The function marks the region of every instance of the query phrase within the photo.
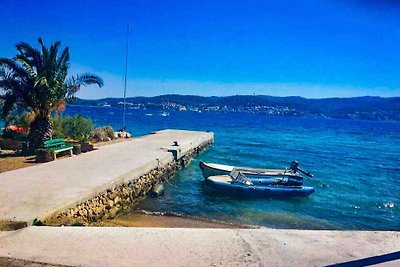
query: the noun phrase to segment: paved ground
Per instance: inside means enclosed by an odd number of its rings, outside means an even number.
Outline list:
[[[134,139],[129,142],[124,142],[102,147],[95,151],[68,158],[62,159],[32,167],[5,172],[0,174],[0,221],[21,221],[31,223],[34,218],[43,219],[55,212],[77,204],[92,197],[116,184],[136,178],[157,166],[157,158],[164,164],[172,160],[172,154],[166,150],[174,141],[178,142],[183,153],[205,141],[213,138],[213,133],[174,130],[164,130],[152,135]]]
[[[0,257],[0,267],[70,267],[65,265],[51,264],[41,262],[33,261],[22,260],[13,258],[5,257]]]
[[[202,229],[162,228],[84,227],[29,227],[11,232],[0,232],[0,256],[53,264],[88,266],[238,266],[319,266],[359,259],[400,251],[400,232],[326,231],[258,229]],[[400,260],[386,262],[385,266],[400,266]]]

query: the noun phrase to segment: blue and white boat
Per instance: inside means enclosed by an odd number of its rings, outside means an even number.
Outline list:
[[[239,196],[252,197],[304,197],[311,194],[316,191],[313,187],[303,186],[291,186],[274,184],[266,185],[255,185],[241,173],[234,170],[230,175],[223,175],[211,176],[205,179],[207,185],[213,188],[220,193]]]

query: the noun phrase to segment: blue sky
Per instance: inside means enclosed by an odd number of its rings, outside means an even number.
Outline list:
[[[315,98],[338,96],[342,97],[366,95],[400,96],[400,5],[393,1],[366,0],[262,1],[249,0],[245,1],[198,0],[172,1],[75,1],[7,1],[2,1],[0,12],[0,56],[11,57],[15,54],[14,44],[22,40],[35,44],[40,35],[47,44],[60,40],[71,49],[72,63],[71,69],[73,73],[90,71],[103,76],[106,85],[102,90],[92,87],[83,89],[78,96],[86,98],[121,97],[123,92],[124,58],[126,23],[131,24],[128,82],[127,96],[149,96],[171,93],[206,95],[260,94],[281,96],[294,95]]]

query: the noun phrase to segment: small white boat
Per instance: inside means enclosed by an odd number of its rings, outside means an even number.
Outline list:
[[[294,161],[289,169],[259,169],[243,167],[238,167],[226,165],[202,162],[202,160],[199,164],[202,171],[202,176],[206,179],[211,176],[224,175],[228,175],[234,170],[236,170],[247,176],[250,181],[254,184],[267,185],[265,184],[281,183],[287,185],[299,186],[303,184],[303,177],[297,172],[300,171],[311,178],[312,175],[301,170],[297,167],[298,163]]]
[[[165,117],[169,116],[169,113],[167,112],[163,112],[159,115]]]
[[[291,170],[279,169],[260,169],[244,167],[237,167],[229,165],[218,164],[214,163],[208,163],[201,161],[200,161],[199,165],[202,171],[204,178],[206,178],[210,176],[221,175],[226,175],[230,173],[231,173],[234,168],[241,171],[245,175],[249,174],[272,175],[295,175],[296,173]]]

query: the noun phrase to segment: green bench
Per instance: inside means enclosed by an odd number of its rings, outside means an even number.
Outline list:
[[[43,143],[43,147],[52,151],[54,156],[54,159],[56,159],[56,154],[65,151],[70,151],[70,156],[74,155],[73,154],[72,149],[73,151],[73,146],[65,143],[64,139],[60,138],[56,139],[54,139],[48,140]]]

